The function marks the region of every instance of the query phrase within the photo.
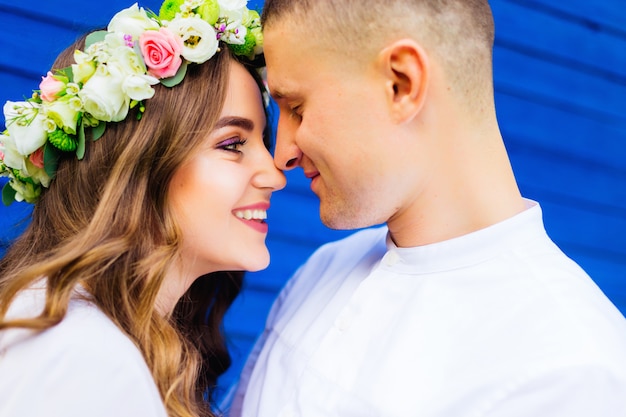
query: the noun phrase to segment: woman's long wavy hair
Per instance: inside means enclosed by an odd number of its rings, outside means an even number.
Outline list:
[[[195,151],[218,120],[228,87],[229,65],[235,58],[224,48],[203,65],[190,65],[184,81],[172,89],[157,84],[154,97],[147,101],[144,116],[139,120],[130,113],[122,123],[108,123],[105,135],[95,142],[87,140],[85,158],[80,161],[71,155],[60,161],[56,177],[35,206],[29,226],[10,248],[0,263],[0,329],[19,327],[42,330],[58,324],[64,317],[77,284],[82,285],[89,293],[92,300],[140,349],[152,374],[170,416],[212,416],[206,395],[210,400],[218,377],[230,366],[230,359],[221,327],[224,314],[239,292],[244,272],[218,272],[199,277],[180,300],[171,316],[163,317],[154,306],[167,269],[177,262],[182,236],[169,208],[167,192],[173,174]],[[17,293],[42,277],[47,279],[46,306],[39,317],[9,321],[1,320]],[[60,55],[53,68],[63,68],[70,65],[73,51],[83,47],[84,37]]]

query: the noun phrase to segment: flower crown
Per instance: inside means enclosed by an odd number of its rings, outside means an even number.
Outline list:
[[[159,15],[134,5],[116,14],[109,23],[106,31],[93,32],[87,36],[84,51],[77,50],[74,54],[75,64],[42,77],[39,90],[34,91],[32,97],[21,102],[7,101],[3,108],[7,128],[0,136],[0,176],[10,177],[2,190],[2,200],[6,206],[15,201],[36,202],[44,186],[48,187],[57,170],[59,156],[66,152],[75,152],[78,160],[84,157],[86,130],[90,129],[91,139],[95,141],[101,137],[108,122],[123,121],[131,108],[138,108],[137,116],[139,120],[145,109],[145,101],[154,95],[153,85],[160,83],[168,87],[173,87],[183,81],[189,63],[203,64],[219,51],[220,42],[227,44],[234,54],[252,59],[262,52],[263,42],[259,14],[247,8],[247,0],[166,0],[160,8]]]

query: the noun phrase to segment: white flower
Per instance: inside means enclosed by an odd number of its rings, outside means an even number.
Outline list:
[[[111,48],[109,44],[106,40],[106,37],[109,37],[113,34],[109,34],[105,36],[105,41],[96,42],[87,47],[84,52],[85,56],[80,58],[82,59],[80,60],[93,61],[100,63],[106,63],[110,56],[110,50]],[[77,63],[81,63],[76,57],[77,54],[75,54],[75,59]],[[115,38],[115,36],[112,37]]]
[[[87,81],[91,77],[95,71],[95,62],[92,61],[90,56],[82,51],[76,50],[74,54],[74,59],[76,63],[71,65],[72,69],[73,78],[75,83],[83,83]],[[70,90],[73,91],[73,88]],[[69,83],[68,86],[69,89]]]
[[[27,156],[42,146],[47,141],[47,134],[45,128],[45,116],[41,114],[39,105],[29,102],[15,102],[7,101],[3,109],[6,122],[6,127],[14,142],[16,150],[23,156]]]
[[[222,40],[227,43],[232,44],[237,44],[241,45],[245,43],[245,37],[247,33],[247,28],[242,25],[235,26],[234,24],[229,24],[223,34]]]
[[[246,7],[247,1],[248,0],[218,0],[218,4],[219,4],[221,10],[226,11],[233,11],[242,9]]]
[[[245,44],[246,26],[244,25],[244,21],[248,16],[248,10],[246,6],[247,0],[218,0],[220,8],[220,21],[226,24],[223,37],[221,39],[226,42],[232,44]]]
[[[58,99],[50,103],[44,103],[43,109],[48,118],[52,119],[56,125],[63,129],[67,134],[76,134],[76,129],[79,113],[73,106],[69,97],[63,99]]]
[[[73,96],[77,94],[80,90],[80,86],[76,83],[72,82],[70,82],[66,84],[66,94],[69,95]]]
[[[115,49],[112,53],[108,67],[115,66],[124,75],[124,79],[122,83],[122,91],[133,100],[141,101],[142,100],[152,98],[154,94],[154,90],[151,86],[159,83],[159,79],[146,74],[146,67],[143,61],[137,54],[134,49],[123,46]]]
[[[28,158],[21,154],[16,148],[14,139],[10,135],[0,134],[0,152],[3,156],[2,160],[6,166],[20,170],[24,170],[26,167],[25,159]]]
[[[15,180],[11,180],[9,184],[16,192],[15,201],[19,202],[24,201],[31,203],[36,202],[39,195],[39,189],[32,184],[28,182],[19,181]]]
[[[153,29],[154,30],[159,29],[159,24],[155,21],[149,18],[144,9],[138,7],[136,2],[134,5],[117,13],[110,22],[107,28],[109,32],[117,32],[132,36],[133,40],[137,40],[142,32]]]
[[[51,133],[55,131],[57,129],[57,125],[56,124],[52,119],[46,118],[46,119],[44,123],[44,128],[47,133]]]
[[[190,11],[199,7],[204,3],[204,0],[185,0],[184,5],[185,8]]]
[[[95,73],[84,85],[79,95],[83,103],[84,109],[98,120],[109,122],[112,121],[116,122],[124,119],[128,112],[130,101],[130,97],[124,93],[122,86],[125,78],[124,73],[115,65],[100,65]]]
[[[152,98],[155,92],[151,85],[159,83],[159,80],[148,75],[131,75],[126,77],[122,85],[122,90],[133,100],[140,101]]]
[[[216,31],[210,24],[199,17],[195,16],[186,18],[176,18],[168,24],[168,29],[182,38],[184,46],[183,47],[182,56],[188,61],[196,63],[204,63],[209,59],[217,52],[218,44]]]
[[[49,177],[44,168],[40,168],[36,166],[32,163],[30,159],[25,160],[26,167],[23,173],[28,175],[36,184],[41,184],[46,188],[49,186],[51,178]]]
[[[147,70],[142,58],[138,55],[135,49],[122,45],[112,45],[109,62],[118,62],[128,74],[145,74]]]
[[[70,108],[78,112],[82,111],[83,109],[83,105],[82,100],[78,97],[76,96],[72,96],[74,97],[70,97],[69,102]]]

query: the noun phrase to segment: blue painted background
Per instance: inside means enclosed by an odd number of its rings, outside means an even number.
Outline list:
[[[562,249],[584,267],[622,312],[626,313],[626,10],[623,0],[491,0],[496,22],[496,40],[494,68],[498,117],[520,186],[525,196],[539,201],[543,206],[547,231]],[[235,360],[233,369],[221,379],[226,388],[235,378],[251,345],[263,326],[264,318],[275,296],[285,281],[319,244],[345,236],[346,232],[331,231],[322,226],[318,217],[318,204],[299,170],[288,174],[288,187],[273,197],[268,244],[272,253],[272,263],[266,271],[248,275],[246,287],[227,319],[226,326]],[[128,0],[97,2],[81,0],[15,2],[0,0],[0,101],[21,99],[35,89],[57,54],[81,32],[106,25],[114,13],[133,4]],[[31,209],[25,204],[15,204],[9,208],[0,207],[0,240],[5,246],[22,228]],[[146,0],[140,5],[157,10],[161,0]],[[250,1],[251,7],[260,7],[262,0]]]

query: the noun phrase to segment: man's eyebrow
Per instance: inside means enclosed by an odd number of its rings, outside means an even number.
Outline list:
[[[289,90],[285,90],[279,87],[277,88],[269,88],[270,94],[274,100],[287,99],[293,97],[295,92]]]
[[[216,124],[214,129],[218,129],[230,126],[240,127],[241,128],[248,131],[254,131],[254,123],[252,120],[245,118],[233,116],[226,117],[220,118]]]
[[[286,96],[281,91],[274,89],[272,90],[270,90],[270,95],[271,95],[273,99],[278,100],[283,98]]]

